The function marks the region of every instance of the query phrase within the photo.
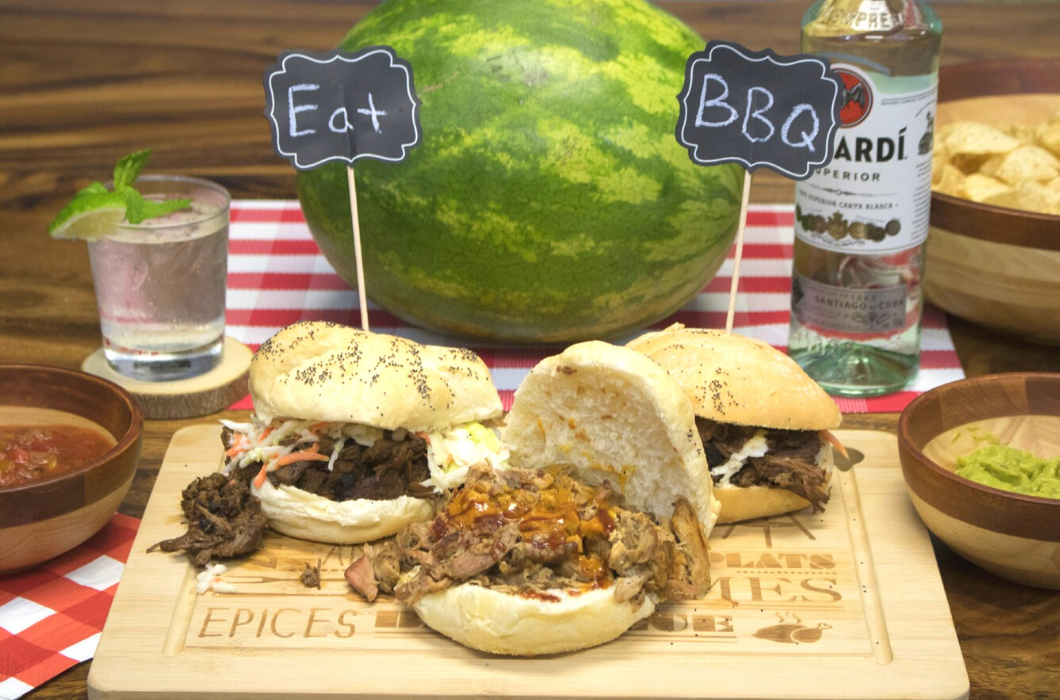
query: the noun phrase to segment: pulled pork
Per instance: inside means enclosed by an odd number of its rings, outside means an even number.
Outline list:
[[[828,475],[825,469],[816,463],[821,447],[821,439],[817,431],[767,430],[766,435],[768,450],[764,456],[749,458],[744,466],[729,480],[737,487],[760,486],[785,489],[807,500],[812,504],[814,512],[821,512],[829,499]],[[739,452],[747,441],[759,430],[755,427],[721,423],[698,417],[696,422],[705,451],[708,463],[712,470],[728,461],[732,454]],[[722,475],[711,474],[716,484]]]
[[[412,603],[431,592],[467,582],[526,597],[557,600],[555,590],[580,591],[612,587],[615,599],[639,601],[649,593],[666,600],[702,597],[710,586],[707,544],[693,509],[683,498],[676,505],[674,517],[658,522],[648,515],[623,508],[620,496],[605,483],[597,488],[580,483],[563,470],[533,472],[518,470],[494,471],[484,466],[471,468],[465,484],[441,510],[434,521],[409,525],[391,540],[365,547],[364,556],[351,564],[345,575],[352,587],[371,601],[381,592],[392,593],[403,602]]]
[[[215,473],[205,477],[197,478],[183,490],[181,503],[188,529],[181,537],[160,542],[149,548],[149,552],[158,549],[167,552],[184,551],[195,566],[206,566],[212,558],[229,558],[253,552],[261,542],[267,518],[261,511],[259,499],[250,494],[247,483],[236,478]]]

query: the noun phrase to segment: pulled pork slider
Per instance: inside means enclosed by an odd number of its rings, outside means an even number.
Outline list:
[[[501,472],[483,467],[473,469],[463,487],[441,506],[434,522],[413,524],[385,543],[365,546],[366,555],[352,564],[346,575],[352,586],[371,600],[382,589],[412,606],[426,625],[471,648],[492,653],[529,656],[572,651],[608,642],[651,613],[660,601],[703,597],[710,586],[707,538],[718,511],[691,406],[674,380],[649,359],[628,349],[599,342],[578,344],[536,366],[517,391],[504,433],[512,468]]]
[[[820,512],[829,499],[829,482],[833,464],[832,445],[845,452],[829,431],[841,425],[841,414],[835,402],[790,358],[762,341],[709,329],[692,329],[676,324],[663,331],[645,334],[627,345],[657,362],[682,386],[695,411],[697,429],[705,450],[716,497],[722,504],[720,524],[787,513],[809,506]]]
[[[469,350],[418,344],[398,337],[362,331],[330,323],[306,322],[287,327],[261,345],[250,366],[249,387],[255,410],[251,423],[224,422],[225,474],[248,483],[272,529],[290,536],[327,543],[362,543],[396,533],[410,523],[432,518],[438,495],[461,484],[473,464],[505,467],[506,452],[491,424],[503,414],[500,398],[481,359]]]

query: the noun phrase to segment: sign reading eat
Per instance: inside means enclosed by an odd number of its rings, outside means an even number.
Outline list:
[[[276,154],[289,159],[298,170],[309,170],[330,161],[352,162],[365,157],[395,162],[403,160],[410,149],[420,143],[421,131],[418,116],[419,101],[416,96],[411,65],[396,56],[392,48],[379,45],[347,55],[336,51],[325,54],[286,52],[265,74],[266,115],[271,123]]]

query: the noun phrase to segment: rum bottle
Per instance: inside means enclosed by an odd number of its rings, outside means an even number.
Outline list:
[[[845,85],[833,160],[804,181],[797,182],[792,301],[789,354],[830,393],[849,396],[870,396],[895,392],[913,382],[919,366],[922,307],[923,245],[928,234],[933,140],[941,27],[937,14],[919,0],[821,0],[808,10],[802,24],[802,51],[827,57]]]

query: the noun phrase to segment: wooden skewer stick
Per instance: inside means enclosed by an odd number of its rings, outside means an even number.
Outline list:
[[[731,334],[733,326],[738,287],[740,267],[742,256],[747,213],[748,209],[752,175],[750,171],[746,171],[744,178],[739,222],[736,237],[736,243],[728,309],[726,323],[726,334]]]
[[[350,204],[355,252],[358,294],[362,329],[366,331],[370,330],[363,269],[360,232],[354,169],[349,165],[347,168]]]

